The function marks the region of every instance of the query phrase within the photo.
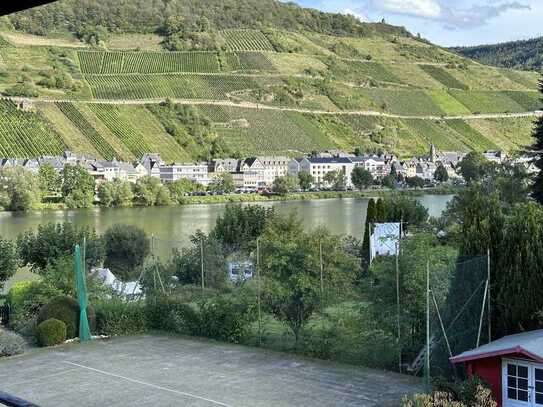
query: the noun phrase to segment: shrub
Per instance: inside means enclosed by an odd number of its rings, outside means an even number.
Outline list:
[[[0,330],[0,357],[5,357],[24,353],[24,347],[25,343],[22,337],[14,333]]]
[[[62,321],[66,324],[66,337],[69,339],[77,337],[79,334],[79,324],[80,308],[78,303],[74,298],[63,296],[54,299],[42,307],[38,315],[38,324],[52,318]],[[87,315],[91,332],[94,331],[96,325],[94,309],[89,305],[87,308]]]
[[[117,300],[110,301],[96,304],[96,330],[101,334],[111,336],[116,336],[131,335],[145,332],[148,328],[146,309],[144,304],[138,302],[132,303],[128,303]]]
[[[66,341],[66,335],[67,327],[65,323],[57,319],[52,318],[40,323],[37,328],[36,333],[38,344],[43,347],[54,346],[62,343]]]
[[[217,297],[204,301],[200,304],[201,322],[201,335],[211,338],[235,343],[239,343],[247,333],[251,324],[254,320],[256,315],[249,303],[239,299],[228,296]]]
[[[36,281],[32,281],[27,280],[14,283],[10,289],[7,296],[7,301],[11,307],[12,312],[16,312],[22,310],[25,301],[28,297],[29,292],[39,283]]]
[[[190,335],[199,335],[201,322],[198,312],[189,304],[178,298],[170,298],[158,296],[148,299],[146,306],[146,311],[149,328]]]

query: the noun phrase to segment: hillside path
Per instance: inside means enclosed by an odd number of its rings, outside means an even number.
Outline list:
[[[17,103],[23,102],[38,103],[50,103],[75,102],[89,104],[135,105],[159,104],[169,100],[176,104],[187,105],[208,105],[245,108],[259,110],[268,110],[309,114],[339,116],[337,115],[355,116],[368,116],[389,118],[404,119],[441,120],[466,120],[489,119],[512,118],[539,117],[543,117],[543,111],[536,111],[513,113],[498,113],[449,116],[423,115],[403,115],[379,112],[370,110],[350,111],[336,111],[305,109],[301,108],[277,106],[266,105],[250,102],[234,102],[229,100],[179,99],[165,99],[167,98],[137,100],[111,99],[78,100],[70,99],[50,99],[15,97],[5,97],[4,99],[12,100]]]

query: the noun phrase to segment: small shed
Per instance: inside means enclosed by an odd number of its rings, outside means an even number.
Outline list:
[[[492,386],[499,407],[543,407],[543,330],[537,330],[504,337],[500,339],[461,354],[450,359],[452,363],[466,363],[469,376],[477,375],[487,382]]]

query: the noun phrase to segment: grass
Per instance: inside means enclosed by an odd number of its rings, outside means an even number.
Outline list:
[[[541,99],[541,94],[538,92],[526,92],[512,91],[504,92],[509,98],[513,100],[521,106],[527,111],[532,111],[541,110],[543,107],[543,102]]]
[[[438,107],[441,110],[450,116],[454,116],[467,115],[471,114],[470,110],[456,99],[444,90],[427,90],[426,93]]]
[[[155,34],[145,34],[132,33],[128,34],[113,34],[107,42],[108,48],[116,50],[130,50],[159,51],[163,50],[161,43],[163,38]]]

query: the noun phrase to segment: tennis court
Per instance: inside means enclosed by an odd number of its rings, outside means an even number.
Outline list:
[[[73,344],[50,349],[37,350],[23,356],[0,361],[0,391],[7,392],[42,406],[185,406],[194,407],[319,406],[398,406],[403,395],[420,390],[419,381],[411,377],[391,373],[312,360],[291,355],[257,349],[178,337],[155,335],[143,335],[135,337],[93,342],[85,345]]]

